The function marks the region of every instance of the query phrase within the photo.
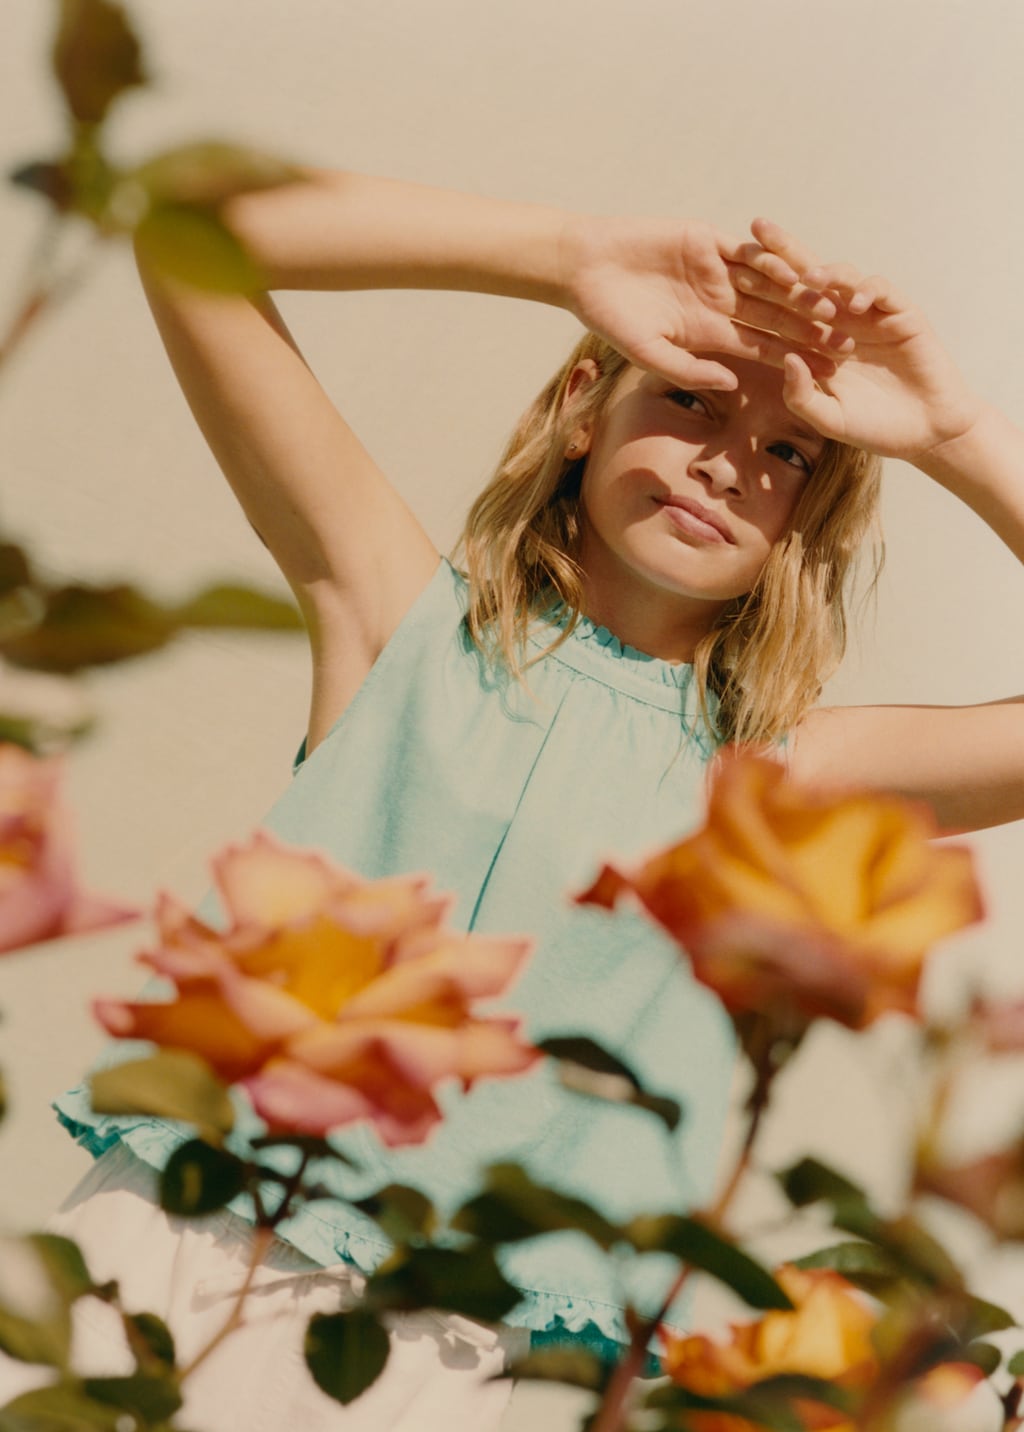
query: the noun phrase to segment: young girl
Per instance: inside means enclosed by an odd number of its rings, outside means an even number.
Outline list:
[[[224,213],[277,288],[447,287],[532,299],[568,308],[589,331],[522,420],[465,526],[461,571],[447,562],[317,384],[268,296],[251,301],[180,290],[140,263],[147,295],[185,396],[247,516],[288,579],[308,623],[313,661],[312,712],[293,783],[262,824],[290,842],[320,848],[369,877],[423,869],[458,897],[454,919],[468,929],[535,934],[538,951],[508,1000],[535,1039],[567,1030],[597,1038],[687,1110],[676,1136],[635,1111],[583,1100],[560,1088],[549,1068],[446,1098],[444,1123],[425,1145],[389,1152],[364,1128],[344,1134],[370,1190],[388,1182],[413,1183],[447,1213],[476,1188],[486,1163],[511,1158],[569,1193],[593,1194],[613,1218],[701,1203],[711,1192],[734,1051],[715,1001],[688,979],[670,947],[640,918],[570,907],[565,896],[591,880],[602,854],[634,855],[695,823],[708,762],[727,740],[775,744],[797,777],[831,785],[858,783],[930,801],[944,829],[971,829],[1024,816],[1024,714],[1014,702],[953,709],[811,709],[844,648],[844,579],[875,514],[881,454],[905,458],[962,498],[1024,559],[1024,435],[969,391],[921,315],[881,280],[818,261],[779,227],[757,220],[746,244],[693,221],[595,219],[343,173],[310,169],[301,184],[231,200]],[[507,1249],[503,1267],[524,1296],[502,1331],[432,1314],[396,1320],[384,1377],[347,1410],[320,1394],[300,1364],[301,1332],[312,1310],[336,1307],[387,1254],[379,1228],[340,1205],[316,1203],[289,1222],[258,1279],[245,1325],[189,1380],[185,1422],[204,1428],[490,1429],[500,1422],[509,1384],[484,1381],[532,1341],[571,1336],[603,1349],[623,1340],[625,1297],[652,1311],[669,1276],[655,1261],[620,1278],[582,1239],[569,1234]],[[246,1267],[246,1226],[239,1211],[182,1226],[152,1206],[153,1176],[181,1134],[155,1121],[99,1119],[80,1090],[59,1101],[63,1119],[100,1158],[56,1225],[81,1240],[96,1277],[119,1277],[127,1304],[167,1316],[186,1362],[223,1322]],[[116,1361],[98,1308],[82,1303],[81,1360]],[[392,375],[396,417],[415,372]]]

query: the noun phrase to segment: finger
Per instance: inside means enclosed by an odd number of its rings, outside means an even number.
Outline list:
[[[751,232],[761,245],[784,260],[800,275],[820,262],[813,251],[776,223],[760,216],[751,222]]]
[[[769,302],[792,309],[801,309],[807,317],[827,321],[835,317],[838,310],[835,300],[802,284],[782,285],[742,264],[727,264],[730,280],[738,291],[762,298]]]
[[[866,313],[870,307],[876,307],[884,311],[893,313],[904,310],[910,306],[908,301],[901,296],[887,279],[880,275],[874,275],[859,284],[849,300],[848,307],[851,313]]]
[[[855,346],[854,339],[841,330],[821,322],[816,322],[793,313],[776,303],[758,298],[738,295],[734,316],[741,322],[774,332],[801,345],[843,354],[852,352]]]
[[[788,409],[827,438],[842,440],[841,410],[837,401],[816,386],[810,369],[799,355],[791,354],[784,365],[783,399]]]
[[[665,337],[656,339],[628,355],[638,365],[684,387],[723,391],[734,391],[738,385],[738,379],[730,369],[712,360],[697,358]]]
[[[757,243],[743,242],[731,246],[728,250],[723,247],[722,256],[728,262],[738,263],[753,269],[778,284],[789,287],[798,281],[799,275],[793,267],[782,258]]]
[[[825,265],[819,264],[802,272],[801,277],[802,282],[824,290],[833,291],[841,295],[845,302],[865,280],[862,272],[849,263],[835,263]]]

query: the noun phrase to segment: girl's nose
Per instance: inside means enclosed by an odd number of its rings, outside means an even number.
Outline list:
[[[737,463],[724,450],[711,453],[706,452],[695,458],[690,466],[690,475],[698,479],[712,491],[722,493],[729,492],[739,495],[742,491],[742,477]]]

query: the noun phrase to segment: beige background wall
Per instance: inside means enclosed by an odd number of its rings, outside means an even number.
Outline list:
[[[123,101],[112,132],[125,160],[190,137],[240,138],[306,160],[602,212],[636,211],[702,216],[739,231],[759,212],[784,222],[826,255],[887,273],[925,308],[978,389],[1023,422],[1020,137],[1024,130],[1024,10],[1016,0],[532,0],[499,6],[479,0],[303,0],[289,8],[270,0],[145,0],[132,6],[147,43],[155,86]],[[215,468],[175,386],[125,251],[102,254],[88,283],[31,339],[0,388],[1,520],[4,532],[29,540],[52,574],[137,580],[169,598],[222,575],[286,590]],[[85,872],[93,886],[148,903],[159,886],[198,899],[206,885],[205,859],[224,840],[247,833],[286,784],[308,705],[307,659],[301,638],[203,636],[87,683],[103,729],[69,764]],[[282,295],[282,309],[324,386],[445,547],[516,415],[573,340],[576,324],[564,313],[475,295]],[[874,617],[831,695],[841,701],[973,702],[1024,690],[1024,581],[1016,563],[979,521],[913,470],[890,463],[884,507],[889,555]],[[129,929],[8,958],[0,966],[0,1061],[9,1072],[15,1111],[1,1134],[0,1225],[37,1224],[85,1165],[85,1157],[56,1130],[45,1099],[77,1076],[100,1042],[84,1009],[91,993],[132,991],[139,979],[129,956],[142,937]],[[892,1191],[899,1174],[888,1155],[906,1110],[898,1028],[856,1045],[837,1036],[816,1043],[769,1137],[771,1156],[811,1143]],[[5,0],[0,82],[0,159],[4,167],[45,154],[59,139],[60,110],[43,68],[51,7],[36,0]],[[943,960],[937,995],[969,975],[1022,984],[1020,825],[977,837],[989,892],[991,921]],[[28,195],[0,191],[0,302],[8,312],[42,212]],[[1024,1083],[1011,1079],[997,1101],[1005,1118],[1020,1117]],[[979,1096],[965,1121],[980,1140],[992,1102]]]

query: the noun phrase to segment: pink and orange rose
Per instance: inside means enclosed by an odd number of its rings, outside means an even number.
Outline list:
[[[0,742],[0,954],[62,936],[97,930],[136,918],[139,912],[127,905],[84,893],[76,886],[70,816],[60,796],[61,766],[60,757],[37,758],[16,744]]]
[[[723,757],[710,794],[705,828],[625,874],[607,865],[579,900],[609,907],[631,892],[688,952],[697,978],[713,989],[733,1014],[781,1008],[804,1019],[825,1015],[851,1028],[863,1028],[889,1009],[914,1013],[923,959],[934,942],[981,918],[981,900],[968,849],[933,845],[936,825],[926,809],[894,797],[864,793],[833,795],[799,787],[775,761],[744,753]]]
[[[213,863],[215,881],[229,920],[222,932],[197,920],[167,893],[159,897],[156,911],[159,945],[138,958],[176,986],[177,997],[169,1002],[97,1001],[95,1013],[110,1033],[195,1052],[226,1081],[241,1085],[271,1129],[319,1134],[356,1119],[371,1119],[383,1140],[392,1145],[422,1141],[441,1117],[431,1089],[451,1077],[467,1088],[481,1076],[519,1074],[540,1056],[520,1038],[517,1018],[475,1014],[473,1002],[504,993],[529,952],[526,940],[463,934],[445,926],[448,901],[430,893],[424,876],[367,881],[311,851],[287,847],[265,832],[257,832],[249,845],[228,847]]]

